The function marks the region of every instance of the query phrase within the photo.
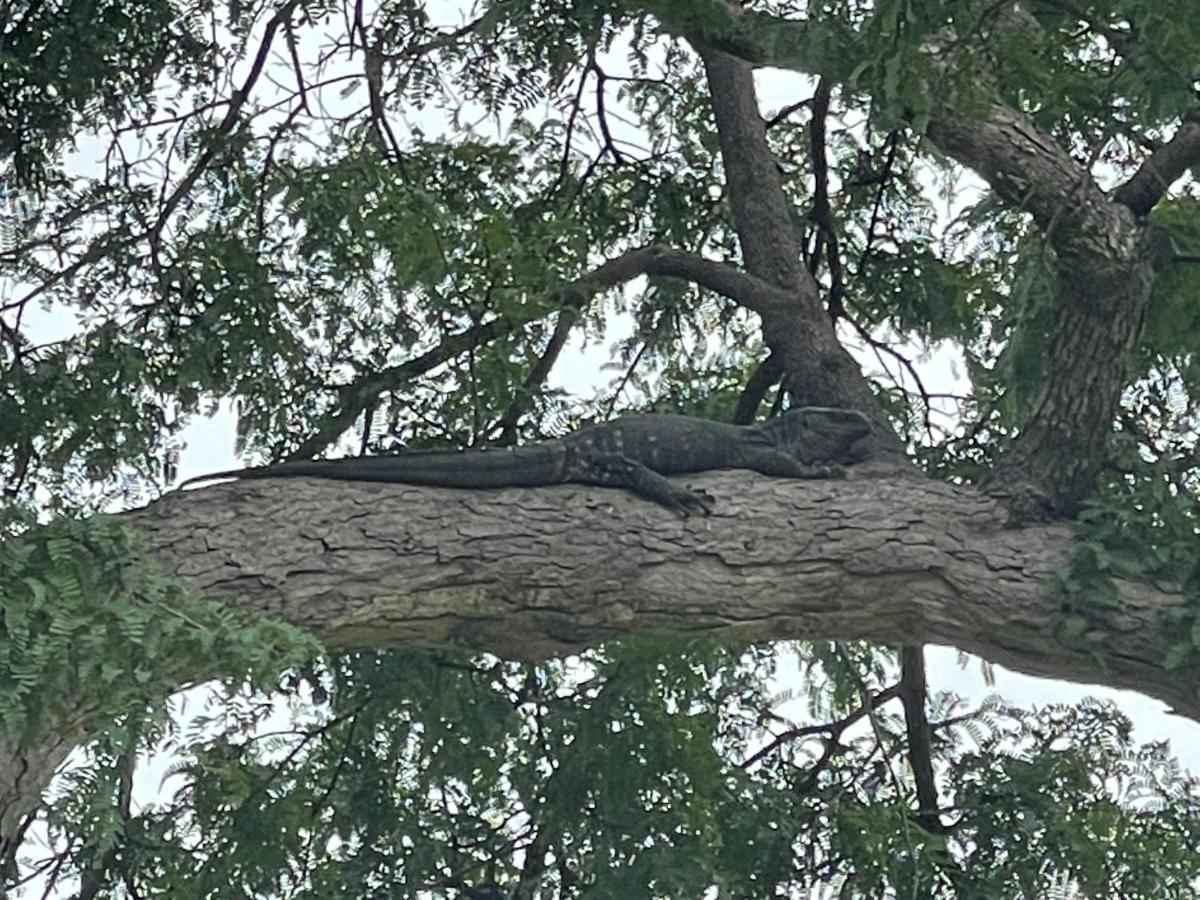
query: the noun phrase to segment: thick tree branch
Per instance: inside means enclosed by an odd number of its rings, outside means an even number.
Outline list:
[[[865,57],[853,33],[805,20],[779,18],[773,14],[744,9],[740,3],[732,0],[690,0],[686,5],[671,0],[644,0],[642,6],[668,28],[696,43],[700,43],[758,65],[770,65],[812,74],[826,74],[842,78],[852,73],[855,62]]]
[[[94,710],[70,697],[65,697],[53,721],[34,733],[15,740],[0,736],[0,880],[8,877],[24,834],[41,802],[42,793],[60,764],[64,762],[73,749],[86,738],[89,726],[95,714]]]
[[[1119,610],[1096,609],[1095,628],[1072,644],[1057,639],[1061,600],[1047,592],[1047,580],[1068,561],[1074,533],[1061,523],[1011,529],[1001,505],[972,491],[912,478],[811,482],[718,471],[686,479],[717,499],[714,516],[683,520],[624,491],[576,486],[476,491],[299,479],[232,483],[168,496],[128,518],[146,530],[155,553],[169,571],[187,578],[206,593],[257,613],[282,616],[337,645],[460,644],[522,659],[568,653],[599,641],[651,631],[715,634],[735,640],[816,639],[869,640],[887,644],[948,643],[1023,672],[1137,689],[1175,705],[1181,713],[1200,718],[1200,678],[1194,670],[1162,668],[1168,647],[1177,639],[1163,624],[1162,612],[1181,598],[1149,587],[1122,584]]]
[[[983,114],[966,120],[947,113],[936,116],[929,122],[928,137],[942,150],[980,175],[1012,207],[1029,213],[1062,260],[1077,269],[1094,269],[1097,288],[1102,290],[1110,272],[1124,270],[1136,256],[1138,231],[1128,210],[1112,203],[1091,177],[1091,173],[1021,113],[1001,104],[994,104]]]
[[[1184,117],[1181,126],[1173,137],[1149,156],[1135,174],[1113,192],[1113,200],[1127,207],[1138,217],[1145,216],[1175,181],[1184,175],[1189,168],[1200,164],[1200,107],[1189,111]]]
[[[773,284],[796,292],[795,306],[797,313],[815,318],[822,316],[818,286],[802,266],[803,247],[794,209],[787,199],[776,159],[767,141],[765,124],[761,117],[754,82],[753,67],[741,60],[700,45],[695,45],[705,65],[712,107],[720,141],[727,191],[742,254],[748,271]]]
[[[740,248],[749,272],[784,291],[788,301],[768,311],[756,308],[762,317],[764,341],[778,357],[785,373],[785,385],[795,404],[855,408],[872,418],[875,426],[868,451],[876,458],[903,458],[903,447],[879,406],[861,369],[841,344],[821,303],[818,284],[803,263],[803,248],[794,211],[785,194],[773,154],[769,146],[754,87],[752,65],[694,41],[704,63],[722,153],[730,203]]]
[[[1091,494],[1126,381],[1126,364],[1139,338],[1156,266],[1148,232],[1139,226],[1129,208],[1111,201],[1097,186],[1089,173],[1017,112],[995,104],[982,118],[964,122],[942,114],[931,121],[928,135],[946,151],[984,176],[1003,199],[1030,212],[1053,249],[1057,297],[1047,341],[1041,392],[1015,440],[991,474],[992,484],[1017,486],[1012,499],[1023,515],[1050,513],[1073,515],[1082,499]]]

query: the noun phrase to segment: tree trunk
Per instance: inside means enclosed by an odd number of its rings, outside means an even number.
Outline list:
[[[15,864],[15,855],[20,845],[31,813],[36,811],[41,802],[42,794],[57,769],[80,742],[84,740],[91,714],[81,707],[70,711],[60,710],[55,720],[56,727],[46,727],[35,735],[15,742],[10,738],[0,737],[0,900],[4,897],[3,885],[12,873],[6,870]]]

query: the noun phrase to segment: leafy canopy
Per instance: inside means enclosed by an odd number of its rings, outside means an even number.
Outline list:
[[[934,101],[977,109],[994,92],[1075,152],[1128,175],[1136,143],[1163,139],[1195,98],[1187,62],[1200,56],[1200,21],[1154,0],[1030,4],[1041,37],[1016,29],[975,48],[991,2],[777,2],[736,14],[711,3],[498,0],[470,9],[413,0],[209,4],[176,0],[31,0],[0,11],[0,361],[0,468],[14,509],[0,561],[0,718],[8,734],[33,734],[61,700],[94,692],[110,725],[55,790],[48,851],[26,848],[23,869],[85,874],[112,892],[204,897],[795,896],[815,885],[852,895],[1033,897],[1074,888],[1096,895],[1183,896],[1200,865],[1197,789],[1160,746],[1137,746],[1122,715],[1101,704],[1027,712],[992,701],[972,709],[948,692],[929,698],[948,831],[927,830],[916,819],[904,724],[887,704],[897,668],[889,652],[864,646],[720,647],[655,636],[537,665],[418,651],[338,653],[312,663],[306,640],[271,625],[243,623],[136,567],[136,540],[104,520],[35,526],[33,513],[72,514],[138,498],[171,479],[182,427],[222,397],[236,397],[240,446],[254,456],[326,451],[345,439],[369,451],[534,439],[622,409],[655,407],[729,418],[762,356],[757,322],[734,303],[688,284],[657,278],[594,298],[581,282],[602,261],[653,242],[735,260],[722,163],[700,64],[680,34],[722,30],[731,18],[784,39],[760,11],[810,22],[802,54],[838,81],[820,162],[811,149],[812,102],[769,110],[771,135],[814,274],[829,285],[832,238],[843,279],[842,335],[860,344],[880,400],[917,457],[940,478],[976,480],[1020,423],[1042,375],[1052,291],[1049,249],[1019,211],[953,190],[960,173],[920,138]],[[1174,266],[1156,284],[1131,388],[1077,566],[1064,575],[1064,636],[1081,634],[1110,574],[1186,575],[1195,544],[1194,467],[1186,454],[1200,386],[1197,267]],[[591,397],[546,386],[564,336],[611,345],[609,380]],[[167,717],[163,698],[179,663],[191,676],[226,674],[220,705],[186,726]],[[167,741],[182,757],[156,801],[133,809],[123,775],[137,751]],[[948,40],[993,58],[995,82],[981,87],[968,68],[939,71],[939,94],[929,94],[930,42]],[[1197,197],[1186,189],[1153,214],[1177,253],[1200,253]],[[945,397],[918,381],[922,353],[950,346],[960,355],[974,391]],[[835,217],[810,216],[817,167],[827,165]],[[1194,664],[1200,615],[1185,611],[1177,664]],[[770,678],[800,674],[805,697],[773,695]],[[267,725],[278,701],[293,704],[288,726]],[[786,102],[809,98],[812,86],[793,83]]]

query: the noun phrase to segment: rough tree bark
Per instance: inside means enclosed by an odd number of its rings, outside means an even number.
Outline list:
[[[760,111],[752,64],[693,41],[704,65],[726,175],[730,205],[744,262],[750,273],[774,284],[785,293],[786,301],[759,309],[764,341],[778,359],[788,394],[795,405],[816,405],[852,408],[866,412],[873,420],[873,429],[863,449],[876,462],[905,465],[905,447],[875,399],[871,385],[839,339],[815,277],[804,264],[803,239],[792,204],[788,201]],[[937,796],[932,760],[928,752],[930,736],[925,711],[925,675],[922,649],[909,640],[901,655],[902,679],[909,688],[902,696],[910,740],[910,761],[922,800]],[[824,81],[824,104],[814,104],[810,131],[814,145],[818,140],[832,86]],[[825,163],[814,156],[812,163],[815,172]],[[829,300],[829,310],[841,305],[840,298]],[[927,818],[936,819],[936,811],[930,807]],[[840,291],[843,285],[835,279],[833,290]],[[824,225],[834,227],[827,215]]]
[[[94,710],[82,703],[72,701],[68,698],[54,724],[30,735],[0,737],[0,900],[5,896],[4,883],[30,821],[28,814],[36,809],[45,788],[58,768],[76,746],[86,738],[94,717]]]
[[[903,459],[903,447],[878,404],[858,364],[840,342],[822,303],[820,288],[803,264],[803,249],[794,208],[784,192],[777,164],[768,142],[755,91],[753,67],[741,60],[697,43],[706,72],[720,144],[732,213],[744,262],[748,272],[783,291],[778,302],[751,308],[761,316],[764,341],[778,358],[794,404],[861,409],[875,421],[869,447],[872,458]]]
[[[1194,672],[1164,670],[1161,664],[1172,638],[1159,616],[1180,597],[1143,586],[1122,584],[1123,605],[1072,646],[1056,638],[1061,606],[1046,584],[1071,551],[1072,529],[1066,522],[1006,528],[1007,513],[997,501],[972,490],[904,476],[817,482],[775,479],[743,472],[716,472],[686,480],[712,493],[718,504],[712,517],[681,519],[624,491],[572,486],[478,491],[326,482],[304,479],[234,483],[168,496],[128,518],[148,533],[159,561],[212,596],[311,629],[333,645],[460,645],[528,659],[568,653],[602,640],[655,631],[712,635],[741,641],[791,638],[869,640],[886,644],[946,642],[1027,673],[1138,689],[1200,718],[1200,680]]]

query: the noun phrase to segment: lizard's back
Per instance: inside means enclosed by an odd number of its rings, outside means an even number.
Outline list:
[[[610,422],[587,426],[563,438],[562,442],[573,459],[592,459],[607,455],[624,456],[664,475],[702,471],[733,466],[739,462],[743,428],[684,415],[652,413],[625,416]]]

